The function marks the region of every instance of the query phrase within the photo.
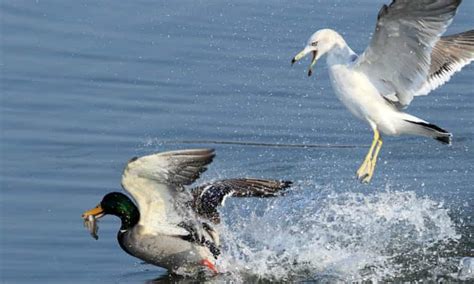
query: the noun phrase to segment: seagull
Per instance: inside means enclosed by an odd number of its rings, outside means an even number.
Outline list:
[[[121,219],[121,226],[117,236],[121,248],[129,254],[151,264],[166,268],[176,274],[181,274],[210,271],[217,274],[216,261],[220,253],[219,233],[214,226],[220,222],[218,207],[224,204],[226,197],[273,197],[280,196],[283,190],[291,185],[290,181],[247,178],[225,179],[188,189],[184,187],[193,183],[207,168],[215,156],[213,149],[189,149],[158,153],[146,156],[133,158],[128,162],[122,176],[122,186],[133,199],[120,192],[112,192],[105,195],[96,207],[83,213],[84,223],[94,238],[98,240],[96,220],[107,215],[115,215]]]
[[[373,176],[378,155],[383,143],[381,133],[391,136],[396,136],[405,134],[431,137],[445,144],[451,144],[451,133],[431,123],[402,111],[410,104],[414,97],[426,95],[448,81],[452,75],[474,59],[474,30],[447,36],[442,36],[453,19],[461,0],[393,0],[390,5],[383,5],[378,14],[375,32],[368,47],[361,55],[357,55],[348,45],[340,34],[330,29],[319,30],[310,37],[305,48],[292,59],[292,65],[307,55],[312,53],[312,58],[308,73],[311,77],[313,67],[319,58],[326,54],[329,75],[334,92],[340,101],[358,118],[367,122],[372,129],[374,134],[371,146],[363,162],[355,174],[362,183],[369,183]]]

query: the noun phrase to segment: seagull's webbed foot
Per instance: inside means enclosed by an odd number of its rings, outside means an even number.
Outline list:
[[[372,178],[374,172],[375,166],[372,160],[373,159],[368,158],[370,159],[365,159],[361,166],[359,168],[356,173],[356,175],[359,181],[361,181],[363,183],[369,183]]]

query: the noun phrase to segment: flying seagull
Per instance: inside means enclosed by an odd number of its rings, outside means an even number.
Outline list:
[[[328,29],[319,30],[311,36],[305,48],[292,59],[292,64],[311,53],[312,59],[307,76],[311,76],[313,66],[320,57],[327,54],[327,64],[332,85],[336,95],[349,110],[357,117],[368,122],[374,133],[372,145],[356,175],[361,182],[368,183],[372,179],[378,155],[382,145],[381,133],[394,136],[406,134],[430,137],[450,145],[452,134],[437,126],[403,111],[411,102],[415,96],[426,95],[448,81],[453,74],[474,60],[474,30],[447,36],[441,36],[452,21],[461,0],[393,0],[389,6],[384,5],[378,15],[375,32],[368,47],[361,55],[357,55],[346,43],[342,36],[334,30]]]

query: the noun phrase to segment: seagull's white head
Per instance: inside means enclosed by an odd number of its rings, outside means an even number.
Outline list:
[[[292,64],[298,61],[307,55],[307,54],[312,53],[313,57],[308,72],[308,76],[311,76],[313,67],[316,63],[318,59],[328,52],[336,48],[342,48],[346,46],[346,44],[342,36],[335,31],[330,29],[321,29],[313,34],[309,39],[304,49],[295,56],[292,60]]]

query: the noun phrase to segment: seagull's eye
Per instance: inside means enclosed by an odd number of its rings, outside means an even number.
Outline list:
[[[317,46],[318,42],[316,41],[314,42],[312,42],[311,45],[313,46]]]

